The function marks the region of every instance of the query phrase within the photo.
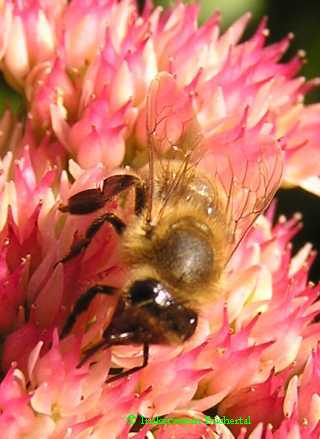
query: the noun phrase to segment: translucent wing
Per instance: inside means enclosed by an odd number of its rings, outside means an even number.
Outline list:
[[[179,88],[173,76],[168,73],[164,72],[158,75],[152,82],[150,86],[147,98],[146,117],[146,126],[148,141],[149,167],[148,202],[149,220],[151,219],[152,203],[152,196],[154,192],[154,171],[155,161],[162,169],[163,181],[167,183],[163,200],[162,212],[173,193],[175,193],[182,184],[182,183],[191,173],[202,146],[202,136],[200,127],[193,112],[191,98]],[[173,160],[180,164],[173,176],[171,164]]]
[[[212,177],[222,198],[222,203],[225,214],[226,225],[229,232],[229,260],[239,244],[260,214],[264,212],[270,203],[279,187],[283,171],[283,152],[280,141],[274,141],[274,136],[263,132],[264,125],[263,120],[258,126],[244,130],[236,136],[228,134],[214,137],[207,140],[207,147],[205,156],[201,164]]]
[[[154,190],[154,162],[161,165],[163,179],[167,184],[161,210],[163,212],[168,201],[181,187],[185,186],[196,165],[205,171],[216,188],[220,199],[219,206],[223,211],[228,233],[229,260],[237,247],[259,215],[267,208],[279,186],[283,170],[283,153],[280,142],[275,142],[271,124],[266,120],[261,120],[255,127],[250,127],[245,115],[238,125],[221,131],[222,133],[204,137],[192,107],[191,97],[179,88],[173,76],[167,73],[160,73],[151,84],[147,100],[147,125],[149,160],[149,211],[151,219],[152,197]],[[171,169],[173,160],[181,164],[172,176]]]
[[[153,80],[150,86],[147,98],[147,131],[150,144],[159,158],[169,154],[171,158],[173,153],[177,158],[183,159],[188,154],[193,151],[200,141],[201,131],[193,111],[191,99],[184,91],[180,90],[173,76],[166,72],[162,72]]]

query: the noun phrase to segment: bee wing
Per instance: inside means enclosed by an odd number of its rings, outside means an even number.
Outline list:
[[[162,72],[153,80],[150,86],[147,98],[146,117],[146,127],[148,139],[149,169],[149,187],[148,201],[149,219],[151,218],[152,202],[152,195],[154,192],[154,166],[155,160],[161,166],[163,179],[167,184],[164,193],[162,211],[170,198],[182,185],[182,181],[187,178],[193,167],[201,149],[202,143],[202,133],[198,122],[194,114],[192,107],[191,97],[178,88],[178,86],[173,76],[166,72]],[[170,166],[173,160],[178,160],[181,164],[178,170],[172,175]]]
[[[149,160],[149,211],[151,216],[154,172],[153,170],[155,159],[162,167],[163,180],[166,184],[160,215],[162,214],[169,199],[183,187],[196,165],[207,171],[217,189],[222,206],[228,234],[229,259],[259,215],[267,208],[280,184],[283,170],[283,153],[280,143],[274,142],[274,133],[268,134],[267,121],[260,121],[255,127],[242,129],[247,124],[246,115],[237,128],[232,128],[221,134],[206,135],[205,139],[192,107],[191,97],[179,89],[174,77],[168,73],[160,73],[151,83],[147,99],[147,125]],[[170,169],[173,159],[178,159],[181,164],[173,176]]]
[[[191,97],[178,88],[178,86],[173,76],[166,72],[162,72],[153,80],[150,86],[147,98],[147,131],[150,144],[158,158],[172,154],[175,154],[178,158],[182,159],[192,151],[198,142],[197,138],[200,133],[199,125],[195,117],[192,107]]]
[[[226,221],[226,226],[229,233],[229,260],[259,215],[263,213],[270,203],[279,187],[283,171],[283,162],[284,156],[281,142],[274,141],[273,137],[264,134],[256,135],[259,127],[255,127],[242,137],[231,139],[223,138],[223,146],[219,141],[218,137],[214,138],[207,148],[204,160],[204,166],[209,172],[218,188],[219,193],[222,197],[222,203]]]

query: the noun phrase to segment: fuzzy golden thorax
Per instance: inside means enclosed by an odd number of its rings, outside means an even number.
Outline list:
[[[131,274],[126,291],[134,281],[148,279],[156,279],[170,292],[177,302],[193,308],[198,308],[204,303],[211,300],[221,289],[220,281],[226,261],[226,250],[228,237],[220,202],[215,189],[206,181],[202,175],[193,173],[189,175],[187,179],[181,181],[171,196],[166,199],[166,193],[167,189],[163,187],[161,178],[157,170],[156,177],[155,195],[153,201],[153,214],[151,224],[146,221],[146,211],[130,223],[122,238],[122,253],[123,259],[130,269]],[[168,175],[165,180],[168,187]]]

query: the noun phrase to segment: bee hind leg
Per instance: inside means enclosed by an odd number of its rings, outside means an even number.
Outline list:
[[[69,253],[55,264],[55,267],[59,263],[64,263],[75,257],[88,247],[93,238],[100,229],[104,223],[108,222],[113,226],[115,230],[118,234],[122,234],[126,226],[124,222],[118,217],[112,213],[107,213],[95,219],[92,224],[88,228],[84,238],[76,242],[72,247]]]
[[[139,177],[133,175],[127,174],[121,174],[112,176],[104,180],[102,192],[105,198],[109,199],[113,196],[133,186],[135,190],[135,214],[139,215],[145,206],[146,202],[146,190],[144,185],[142,181]],[[113,180],[111,185],[110,180]]]
[[[71,313],[68,317],[64,325],[61,333],[59,338],[64,338],[69,334],[75,323],[78,316],[84,312],[88,309],[90,304],[95,297],[100,294],[110,296],[116,294],[116,288],[104,285],[95,285],[82,294],[77,301]]]
[[[104,180],[102,189],[90,189],[82,191],[74,195],[68,200],[68,204],[59,206],[59,210],[63,212],[69,212],[70,214],[81,215],[91,213],[101,208],[114,196],[124,191],[132,186],[135,188],[135,214],[139,216],[146,204],[146,193],[145,188],[140,178],[133,175],[125,174],[111,176]],[[105,222],[109,222],[120,235],[124,231],[125,225],[122,220],[112,213],[107,213],[97,218],[89,227],[86,232],[85,237],[73,245],[69,253],[55,264],[56,265],[61,262],[63,263],[75,257],[87,248],[94,236]]]

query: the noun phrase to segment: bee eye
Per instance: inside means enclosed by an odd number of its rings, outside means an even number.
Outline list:
[[[140,302],[151,300],[154,298],[155,293],[154,291],[158,283],[154,280],[150,279],[145,279],[147,280],[141,280],[134,282],[130,288],[129,292],[129,296],[133,304],[137,304]]]
[[[147,279],[143,280],[139,280],[133,283],[129,290],[129,297],[133,305],[145,302],[154,302],[161,307],[169,306],[172,302],[172,298],[169,292],[157,281],[153,279]]]
[[[197,313],[177,302],[167,289],[156,279],[147,279],[135,281],[131,286],[128,292],[128,297],[131,302],[131,306],[130,311],[134,317],[134,321],[138,330],[138,337],[144,341],[146,337],[153,343],[163,343],[182,342],[189,338],[195,331],[197,324]]]

